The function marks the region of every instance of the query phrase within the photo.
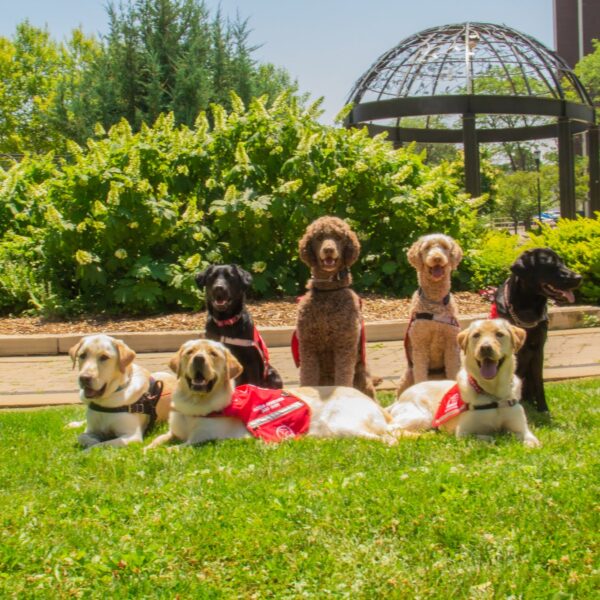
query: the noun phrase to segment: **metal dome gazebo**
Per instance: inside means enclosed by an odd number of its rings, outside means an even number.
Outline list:
[[[581,83],[563,59],[536,40],[509,27],[483,23],[463,23],[427,29],[406,39],[380,57],[356,83],[347,100],[354,105],[345,122],[348,127],[367,126],[371,136],[385,131],[396,145],[414,141],[425,143],[462,143],[464,147],[466,189],[473,196],[480,195],[479,143],[512,142],[558,138],[561,216],[574,218],[576,213],[573,135],[587,131],[590,181],[590,202],[592,210],[600,210],[600,176],[598,132],[593,104]],[[433,116],[442,121],[444,128],[431,128]],[[425,126],[414,126],[418,120],[425,120]]]

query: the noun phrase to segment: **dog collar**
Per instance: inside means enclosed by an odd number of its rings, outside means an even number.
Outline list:
[[[470,385],[474,388],[477,393],[482,394],[487,394],[484,389],[480,386],[474,377],[470,374],[468,376],[468,381]]]
[[[240,313],[228,319],[223,320],[219,320],[213,317],[213,318],[215,322],[218,327],[223,327],[232,325],[239,321],[242,315],[241,311]]]
[[[427,297],[421,287],[419,287],[418,290],[419,296],[427,302],[434,304],[447,305],[449,302],[451,297],[451,293],[449,293],[440,301],[432,300],[428,298]]]
[[[484,410],[497,408],[501,407],[501,401],[497,400],[495,401],[481,405],[470,404],[466,404],[468,410]],[[471,386],[477,393],[485,395],[489,397],[493,397],[482,388],[473,376],[470,373],[468,376],[468,381]],[[518,399],[511,399],[505,402],[508,407],[511,407],[518,403]]]
[[[337,282],[342,280],[349,275],[349,268],[343,268],[334,275],[328,278],[316,278],[313,276],[310,277],[311,281],[318,283],[328,283]]]
[[[518,317],[510,301],[510,280],[507,280],[503,290],[503,296],[504,304],[514,324],[525,329],[530,329],[535,327],[547,319],[547,314],[545,310],[541,318],[531,322],[524,321]]]

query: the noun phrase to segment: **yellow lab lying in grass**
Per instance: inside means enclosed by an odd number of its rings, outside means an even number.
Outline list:
[[[526,446],[540,446],[539,441],[529,429],[524,409],[519,402],[521,394],[521,381],[515,376],[516,360],[515,355],[524,342],[526,334],[524,330],[511,325],[503,319],[475,321],[464,331],[458,334],[458,342],[463,352],[462,367],[457,376],[457,381],[432,381],[419,383],[407,389],[393,405],[388,408],[394,420],[394,427],[410,431],[418,431],[436,427],[460,437],[475,435],[483,439],[491,439],[490,434],[501,431],[513,432]]]
[[[81,400],[87,407],[85,432],[77,438],[81,445],[87,448],[94,446],[124,446],[133,442],[141,442],[144,434],[155,422],[167,421],[170,405],[170,395],[175,383],[175,377],[167,372],[151,373],[133,362],[137,354],[123,342],[107,335],[91,335],[85,337],[68,351],[74,366],[78,365],[78,382]],[[69,426],[74,427],[84,424],[76,422]]]
[[[267,390],[273,394],[279,394],[278,399],[257,404],[253,419],[245,424],[238,413],[234,410],[240,390],[247,391],[254,386],[242,386],[234,393],[233,380],[240,374],[242,367],[232,354],[220,343],[208,340],[192,340],[184,344],[170,362],[171,369],[177,373],[177,382],[173,395],[172,408],[169,419],[169,432],[157,437],[147,448],[153,448],[173,440],[183,441],[183,445],[192,445],[211,440],[248,437],[256,423],[256,428],[268,425],[270,421],[288,433],[278,438],[296,437],[298,432],[317,437],[360,437],[390,443],[395,442],[389,428],[389,415],[372,399],[354,388],[340,387],[303,387],[285,390]],[[295,410],[304,411],[307,421],[298,429],[294,430],[278,420],[287,410],[291,415]],[[271,438],[252,433],[256,437],[273,441],[277,439],[274,431]]]

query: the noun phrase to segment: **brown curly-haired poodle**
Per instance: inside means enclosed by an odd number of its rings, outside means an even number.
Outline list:
[[[296,332],[299,345],[300,381],[301,386],[324,386],[331,385],[355,387],[375,399],[375,390],[366,366],[364,340],[361,335],[362,320],[359,296],[350,288],[352,280],[349,268],[359,257],[360,244],[356,235],[344,221],[336,217],[327,216],[318,219],[309,225],[299,243],[300,258],[311,270],[311,278],[307,284],[308,292],[300,299]]]
[[[451,272],[456,269],[462,258],[462,249],[451,237],[441,234],[431,234],[420,237],[410,248],[407,255],[408,260],[417,272],[419,287],[413,295],[410,310],[410,322],[405,338],[405,344],[408,366],[398,388],[398,396],[411,385],[432,379],[455,379],[460,367],[460,351],[457,340],[457,335],[460,330],[457,310],[450,292],[451,284]]]

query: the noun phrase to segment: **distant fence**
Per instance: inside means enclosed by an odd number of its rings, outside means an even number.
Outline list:
[[[514,222],[512,219],[500,218],[494,218],[491,222],[492,228],[500,230],[509,230],[512,234],[515,231]],[[523,233],[525,230],[525,224],[522,220],[517,223],[517,233]]]

